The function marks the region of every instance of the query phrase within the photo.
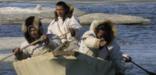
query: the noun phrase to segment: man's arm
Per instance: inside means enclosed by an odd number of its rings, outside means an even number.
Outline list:
[[[126,69],[125,64],[122,57],[122,52],[120,50],[120,46],[116,43],[114,41],[113,48],[111,51],[112,62],[113,62],[116,69],[116,71],[117,75],[124,75],[125,69]]]
[[[70,32],[72,33],[70,34],[78,39],[80,39],[81,35],[82,35],[81,31],[82,27],[80,24],[78,20],[75,16],[72,16],[69,22],[69,23],[68,27]]]

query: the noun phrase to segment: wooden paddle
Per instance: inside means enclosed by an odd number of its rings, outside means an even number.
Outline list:
[[[42,36],[42,37],[35,41],[26,46],[21,49],[22,50],[23,50],[28,47],[41,41],[47,38],[44,36]],[[14,55],[15,54],[10,53],[12,54],[10,54],[6,56],[1,59],[0,58],[0,62],[5,60]],[[61,47],[65,45],[66,44],[62,44],[62,45],[55,49],[56,50],[60,49]],[[59,36],[60,37],[65,35],[71,32],[67,32]]]
[[[147,74],[152,75],[156,75],[156,73],[152,72],[151,72],[137,64],[133,61],[129,61],[138,67],[146,72]]]
[[[42,37],[37,40],[22,48],[21,47],[21,51],[22,51],[28,47],[39,42],[44,40],[45,38],[46,37]],[[1,59],[0,58],[0,62],[5,60],[14,55],[13,53],[10,54]]]

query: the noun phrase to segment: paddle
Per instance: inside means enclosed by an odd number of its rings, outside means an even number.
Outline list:
[[[152,75],[156,75],[156,73],[151,72],[137,64],[133,61],[129,61],[138,67],[146,72],[147,74]]]
[[[47,38],[43,36],[42,37],[35,41],[26,46],[22,48],[21,47],[21,51],[22,51],[26,48],[32,45],[44,40],[45,39]],[[14,55],[15,54],[10,53],[12,54],[8,54],[10,55],[3,57],[5,58],[0,59],[0,62],[5,60]]]
[[[138,67],[147,73],[147,74],[152,75],[156,75],[156,73],[151,72],[137,64],[133,61],[132,61],[131,57],[127,56],[128,57],[123,56],[123,58],[126,58],[124,59],[129,58],[131,59],[127,62],[130,62]]]

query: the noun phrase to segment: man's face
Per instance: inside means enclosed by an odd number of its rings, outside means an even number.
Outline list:
[[[99,29],[96,35],[98,38],[102,38],[106,35],[106,31],[100,30]]]
[[[38,39],[39,35],[37,29],[35,28],[31,28],[30,31],[30,36],[34,39]]]
[[[58,16],[62,17],[64,15],[65,11],[63,7],[61,6],[56,6],[56,12]]]

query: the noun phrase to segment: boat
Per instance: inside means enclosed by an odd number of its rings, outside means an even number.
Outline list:
[[[79,54],[77,57],[73,56],[62,56],[56,57],[52,54],[54,53],[49,52],[42,55],[36,56],[22,60],[18,61],[14,61],[13,65],[15,70],[17,74],[18,75],[106,75],[115,75],[114,69],[112,67],[112,62],[110,61],[103,60],[89,56],[83,54]]]

